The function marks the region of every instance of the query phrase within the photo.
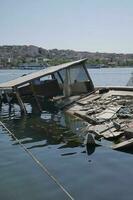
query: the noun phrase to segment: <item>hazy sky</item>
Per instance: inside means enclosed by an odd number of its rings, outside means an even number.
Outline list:
[[[64,49],[68,49],[105,52],[120,52],[127,53],[125,52],[133,53],[133,0],[0,0],[0,45],[8,45],[17,44],[15,45],[31,44],[43,47],[48,49],[55,48]]]

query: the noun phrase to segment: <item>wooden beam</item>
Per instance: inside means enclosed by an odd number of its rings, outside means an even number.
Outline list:
[[[70,84],[70,72],[68,68],[66,69],[65,70],[65,78],[64,82],[63,91],[65,97],[69,97],[71,95]]]
[[[10,105],[10,102],[11,100],[7,92],[5,91],[4,90],[8,104]]]
[[[54,73],[63,69],[69,68],[76,65],[81,64],[87,60],[88,59],[82,59],[77,61],[61,64],[62,65],[48,67],[44,69],[36,71],[36,72],[25,75],[26,76],[19,77],[13,80],[5,82],[6,83],[0,83],[0,89],[4,90],[6,89],[10,89],[11,91],[13,87],[18,87],[30,82],[34,81],[35,79],[42,78],[42,77],[50,75]]]
[[[1,111],[3,97],[2,95],[2,91],[0,89],[0,109]]]
[[[64,83],[63,79],[59,71],[57,73],[62,83]]]
[[[9,105],[9,117],[11,113],[11,107],[12,109],[11,102],[12,98],[10,97],[6,91],[5,92],[6,98]]]
[[[32,83],[30,83],[31,89],[36,102],[40,112],[42,112],[42,109],[36,94],[34,87]]]
[[[15,88],[15,91],[17,99],[21,109],[21,113],[25,115],[27,114],[26,108],[20,96],[19,92],[17,88]]]
[[[90,81],[91,85],[91,87],[94,91],[94,85],[88,71],[84,62],[82,65],[84,69],[89,81]]]
[[[112,146],[111,147],[115,150],[119,150],[129,148],[133,146],[133,138],[130,139],[122,142],[121,142],[117,144],[115,144]]]

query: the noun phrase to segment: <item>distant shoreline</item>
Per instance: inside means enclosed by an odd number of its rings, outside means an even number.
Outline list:
[[[109,53],[82,51],[76,51],[68,49],[44,49],[44,48],[32,45],[3,45],[5,46],[0,46],[0,69],[5,69],[7,66],[7,69],[11,69],[13,68],[17,69],[18,66],[23,65],[29,65],[33,64],[42,65],[51,65],[49,66],[57,65],[62,63],[69,62],[85,58],[89,60],[87,60],[87,65],[101,66],[114,67],[123,67],[121,68],[130,67],[128,68],[133,67],[133,53],[129,53],[125,54],[121,53]]]
[[[114,68],[133,68],[133,66],[113,66],[101,67],[97,66],[95,67],[91,66],[87,66],[88,69],[103,69],[107,68],[105,69]],[[40,68],[38,69],[30,69],[32,68],[27,69],[13,68],[0,68],[0,70],[28,70],[30,71],[34,70],[32,71],[41,70]],[[42,69],[44,69],[43,67]]]

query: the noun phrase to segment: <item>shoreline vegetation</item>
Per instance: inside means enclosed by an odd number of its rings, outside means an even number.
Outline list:
[[[63,50],[53,49],[49,50],[39,47],[31,45],[27,46],[27,45],[18,46],[14,45],[3,45],[5,46],[0,46],[0,69],[34,69],[34,67],[38,68],[39,67],[41,68],[49,66],[61,64],[67,62],[84,58],[88,59],[87,63],[88,67],[92,68],[117,67],[133,67],[133,54],[125,54],[107,53],[93,52],[81,51],[67,50]]]
[[[3,67],[5,68],[0,68],[0,70],[40,70],[45,68],[46,67],[38,68],[39,67],[33,68],[26,68],[12,67]],[[96,69],[109,68],[107,69],[112,68],[133,68],[133,66],[109,66],[101,67],[97,66],[95,67],[91,66],[87,66],[88,69]],[[52,65],[55,66],[55,65],[56,64]],[[46,66],[49,67],[51,66]]]

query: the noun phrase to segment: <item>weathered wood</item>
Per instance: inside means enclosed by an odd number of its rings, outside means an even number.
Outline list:
[[[17,99],[21,109],[22,114],[26,114],[25,115],[27,114],[26,108],[20,96],[18,89],[16,87],[15,91]]]
[[[2,91],[0,91],[0,110],[2,106],[3,95],[2,97]]]
[[[128,97],[126,96],[133,97],[133,88],[132,86],[132,91],[130,87],[128,91],[128,86],[127,88],[126,86],[124,91],[124,87],[123,90],[118,90],[120,89],[116,90],[113,90],[115,89],[108,91],[110,92],[108,92],[104,94],[103,93],[102,99],[106,99],[108,97],[113,96],[117,96],[126,97],[124,96]]]
[[[90,79],[90,85],[92,92],[94,89],[94,85],[91,79],[88,71],[85,65],[85,62],[82,64],[86,74],[88,78],[89,81]]]
[[[93,101],[94,101],[98,100],[101,96],[97,94],[93,94],[89,96],[82,99],[77,102],[77,103],[81,105],[85,105]]]
[[[70,82],[70,73],[69,69],[65,69],[65,78],[64,82],[63,91],[65,97],[69,97],[71,95]]]
[[[133,138],[130,139],[122,142],[121,142],[112,146],[113,149],[117,150],[118,148],[118,150],[121,149],[128,148],[133,146]]]
[[[82,59],[77,61],[65,63],[60,65],[54,66],[49,67],[35,72],[21,77],[15,79],[4,83],[0,83],[0,88],[1,90],[5,90],[6,88],[13,89],[11,88],[21,86],[27,83],[29,83],[34,80],[39,78],[43,78],[42,77],[50,75],[54,73],[63,69],[66,69],[72,66],[76,66],[76,65],[84,63],[87,59]]]
[[[111,106],[105,110],[99,114],[98,114],[96,118],[99,119],[103,119],[108,120],[112,118],[119,110],[121,107],[122,106]]]
[[[36,102],[40,112],[42,111],[42,109],[37,97],[34,87],[32,83],[30,83],[31,89]]]
[[[11,101],[9,96],[7,92],[5,91],[6,98],[9,105],[10,105],[10,101]]]
[[[85,114],[87,113],[84,111],[76,111],[78,112],[74,112],[74,116],[75,115],[90,123],[94,125],[98,124],[98,123],[97,119],[94,118]]]
[[[64,83],[63,79],[59,71],[57,73],[62,83]]]

